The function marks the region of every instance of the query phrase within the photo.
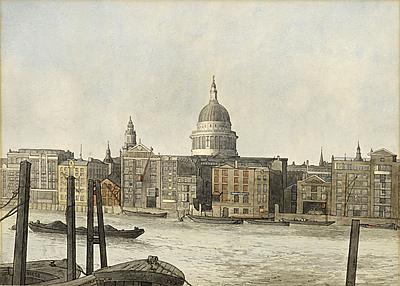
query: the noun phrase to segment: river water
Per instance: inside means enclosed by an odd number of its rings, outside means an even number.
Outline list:
[[[277,226],[260,226],[248,224],[238,225],[214,225],[200,224],[189,221],[179,222],[174,219],[155,219],[130,217],[106,214],[104,223],[126,229],[136,226],[144,228],[146,232],[135,240],[107,238],[107,252],[109,265],[125,262],[130,260],[147,258],[148,255],[156,255],[161,260],[171,263],[184,272],[187,280],[193,285],[344,285],[345,281],[350,227],[332,225],[328,227],[295,225],[289,227]],[[357,274],[357,285],[400,285],[399,274],[399,231],[361,228]],[[30,231],[28,237],[28,260],[47,259],[61,259],[66,257],[66,236],[34,233]],[[4,221],[2,228],[2,262],[12,262],[14,237],[14,232],[9,229],[15,222],[15,216]],[[59,220],[66,221],[62,212],[42,212],[30,210],[30,221],[39,220],[44,223]],[[84,236],[77,236],[77,262],[85,268],[86,242]],[[85,215],[78,213],[76,220],[77,226],[86,226]],[[95,268],[99,268],[99,255],[98,246],[95,246]]]

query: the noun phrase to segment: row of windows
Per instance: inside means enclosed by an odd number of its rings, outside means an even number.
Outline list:
[[[335,163],[335,169],[340,170],[370,170],[370,166],[368,165],[353,164],[347,163]]]
[[[242,177],[247,178],[249,177],[249,171],[247,170],[236,170],[238,169],[234,170],[234,176],[237,177],[242,173]],[[219,176],[220,172],[220,170],[218,169],[214,169],[214,176],[215,178]],[[222,172],[222,177],[227,177],[228,175],[228,170],[223,169]]]

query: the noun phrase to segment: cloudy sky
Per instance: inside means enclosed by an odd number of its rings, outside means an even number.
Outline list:
[[[83,143],[83,156],[104,157],[106,145],[109,139],[113,155],[117,155],[124,141],[124,132],[130,114],[141,142],[164,154],[190,154],[191,142],[189,137],[196,124],[199,112],[208,101],[212,75],[216,76],[219,100],[230,112],[233,128],[238,134],[238,153],[244,156],[286,156],[291,161],[302,162],[308,158],[313,164],[319,161],[319,149],[323,147],[325,157],[353,155],[358,139],[363,152],[384,147],[399,154],[399,3],[386,1],[317,2],[313,1],[202,2],[76,1],[1,1],[2,151],[4,156],[8,150],[26,147],[70,149],[79,155],[79,146]]]

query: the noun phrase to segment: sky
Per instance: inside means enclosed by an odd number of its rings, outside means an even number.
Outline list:
[[[78,157],[81,143],[84,157],[104,158],[106,146],[109,140],[112,155],[117,156],[124,141],[124,133],[130,115],[134,123],[138,139],[157,153],[166,154],[189,155],[191,148],[190,134],[196,127],[199,112],[208,102],[212,75],[216,77],[219,102],[229,110],[233,129],[238,135],[237,149],[240,156],[286,157],[289,161],[318,163],[321,146],[326,160],[334,156],[354,156],[358,139],[364,156],[372,149],[384,148],[399,154],[399,1],[248,1],[244,2],[168,1],[1,1],[1,148],[3,158],[9,149],[28,148],[72,149]]]

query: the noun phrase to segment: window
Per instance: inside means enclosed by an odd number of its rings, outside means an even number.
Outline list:
[[[243,192],[248,192],[248,185],[243,185]]]
[[[248,182],[248,178],[244,177],[243,180],[243,184],[246,184],[247,186]]]
[[[234,176],[239,176],[239,170],[234,170]]]
[[[248,214],[249,212],[250,211],[246,208],[243,209],[243,214]]]
[[[249,171],[243,171],[243,176],[244,178],[248,178],[249,176]]]
[[[238,184],[239,182],[239,178],[238,177],[234,177],[234,184]]]
[[[239,202],[239,195],[234,195],[234,202]]]
[[[219,192],[219,185],[218,184],[214,184],[214,192]]]
[[[239,208],[234,208],[234,214],[239,214]]]
[[[248,194],[245,194],[243,197],[243,203],[249,203],[249,198]]]
[[[222,177],[222,183],[226,183],[227,185],[228,181],[228,177]]]
[[[239,192],[239,186],[238,185],[234,185],[234,192]]]
[[[228,176],[228,170],[222,170],[222,176]]]

